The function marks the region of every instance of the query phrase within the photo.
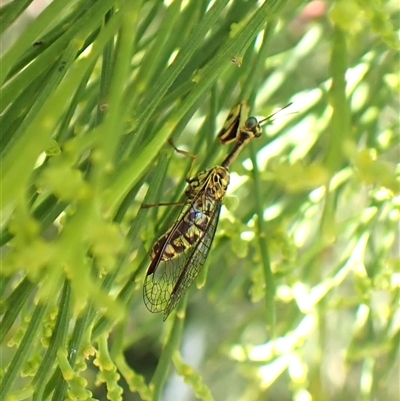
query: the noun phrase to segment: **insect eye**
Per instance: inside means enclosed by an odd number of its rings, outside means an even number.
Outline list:
[[[254,117],[249,117],[245,122],[245,124],[246,128],[250,129],[254,129],[257,125],[258,124],[258,120]]]

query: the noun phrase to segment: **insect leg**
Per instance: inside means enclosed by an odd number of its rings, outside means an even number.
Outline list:
[[[164,202],[153,204],[142,204],[141,207],[142,208],[146,209],[149,208],[163,206],[183,206],[188,202],[181,201],[183,202]]]
[[[188,177],[188,179],[191,175],[191,172],[197,162],[198,158],[198,156],[189,152],[179,149],[173,142],[172,138],[168,139],[168,143],[172,146],[177,153],[191,158],[192,159],[192,163],[189,170]]]

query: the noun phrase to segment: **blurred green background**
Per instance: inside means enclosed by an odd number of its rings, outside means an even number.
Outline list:
[[[15,0],[1,5],[1,96],[1,189],[1,400],[145,400],[306,401],[399,400],[400,288],[399,249],[399,131],[399,10],[397,0],[344,1],[228,0],[123,1],[65,0],[45,1]],[[174,202],[184,199],[185,178],[221,162],[230,149],[215,139],[230,109],[243,99],[250,103],[252,116],[265,117],[292,101],[264,130],[264,134],[245,149],[231,168],[231,179],[211,253],[193,288],[164,324],[161,315],[149,313],[142,302],[142,287],[152,245],[178,216],[180,207],[141,209],[141,203]],[[198,156],[192,171],[191,159],[176,153],[166,141],[170,137],[178,147]]]

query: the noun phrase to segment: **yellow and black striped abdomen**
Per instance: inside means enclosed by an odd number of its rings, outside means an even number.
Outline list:
[[[144,300],[148,309],[153,312],[164,311],[164,320],[166,318],[189,287],[204,264],[212,244],[218,221],[222,199],[225,194],[229,181],[229,173],[225,167],[216,166],[199,174],[188,182],[186,193],[189,200],[178,219],[165,235],[159,238],[153,247],[151,255],[151,263],[148,269],[144,286]]]

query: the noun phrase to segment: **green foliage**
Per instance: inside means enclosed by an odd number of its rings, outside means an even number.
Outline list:
[[[186,386],[190,399],[280,400],[396,400],[398,395],[400,317],[399,224],[399,140],[398,9],[392,0],[288,2],[284,0],[134,1],[54,0],[33,18],[27,0],[16,0],[2,7],[0,15],[2,50],[0,74],[1,92],[1,305],[1,400],[148,400],[171,399]],[[218,164],[229,150],[214,139],[229,109],[241,100],[248,100],[254,114],[266,116],[278,107],[294,102],[287,114],[285,109],[259,139],[253,141],[231,168],[231,182],[212,251],[196,285],[204,289],[190,292],[164,325],[161,316],[149,314],[142,303],[142,285],[152,245],[178,215],[177,207],[142,209],[141,204],[181,201],[192,161],[174,152],[167,139],[197,156],[195,171]],[[189,385],[178,385],[174,371]]]

